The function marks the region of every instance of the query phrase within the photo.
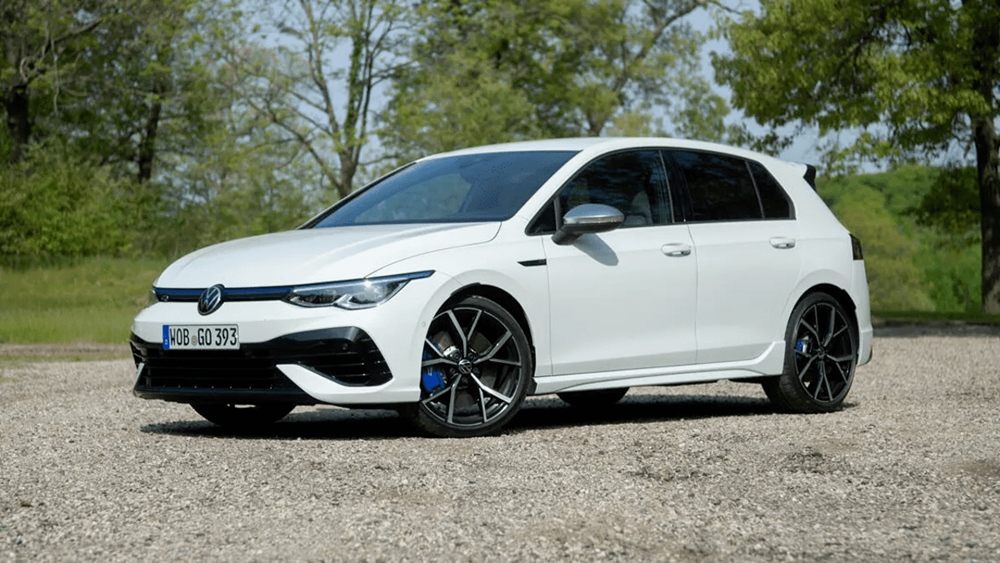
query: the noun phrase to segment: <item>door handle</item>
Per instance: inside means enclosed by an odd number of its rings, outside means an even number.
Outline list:
[[[675,257],[680,257],[690,255],[692,251],[691,245],[684,243],[669,243],[662,246],[661,250],[666,256]]]
[[[769,240],[772,247],[779,249],[790,249],[795,247],[796,243],[795,239],[788,237],[774,237]]]

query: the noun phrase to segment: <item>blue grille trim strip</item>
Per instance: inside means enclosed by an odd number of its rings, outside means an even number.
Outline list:
[[[279,287],[243,288],[222,288],[223,302],[283,300],[292,289],[291,285]],[[206,289],[158,288],[153,288],[158,302],[197,302],[199,298]]]

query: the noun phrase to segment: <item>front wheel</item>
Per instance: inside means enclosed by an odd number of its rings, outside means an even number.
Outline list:
[[[804,298],[793,310],[786,332],[786,351],[784,371],[782,375],[765,379],[761,385],[774,406],[781,410],[803,413],[831,412],[841,406],[851,387],[858,358],[858,332],[850,316],[839,302],[826,293],[814,293]]]
[[[193,403],[192,407],[197,413],[209,421],[226,428],[237,430],[253,430],[260,429],[276,422],[288,414],[294,409],[295,405],[283,403],[268,403],[253,405],[240,405],[220,403]]]
[[[499,431],[519,411],[534,373],[530,345],[522,327],[508,312],[495,302],[479,296],[471,296],[444,307],[431,321],[425,341],[421,371],[421,399],[418,403],[401,408],[400,412],[422,431],[438,437],[468,437],[485,435]]]

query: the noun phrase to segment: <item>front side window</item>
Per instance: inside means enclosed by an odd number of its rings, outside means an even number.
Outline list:
[[[651,150],[639,150],[606,155],[590,163],[561,189],[540,215],[531,229],[533,233],[554,233],[557,224],[556,217],[563,215],[572,208],[582,204],[593,203],[608,205],[621,211],[625,218],[622,228],[628,228],[671,223],[669,206],[664,199],[664,172],[658,152]]]
[[[411,223],[441,223],[500,221],[509,219],[547,179],[575,155],[576,151],[526,151],[522,152],[503,152],[441,157],[415,163],[378,182],[333,208],[311,225],[315,228],[342,226]]]
[[[723,221],[758,220],[762,219],[762,208],[745,161],[741,158],[712,153],[680,150],[675,150],[667,153],[683,174],[686,181],[690,207],[688,220],[695,222],[706,221]]]

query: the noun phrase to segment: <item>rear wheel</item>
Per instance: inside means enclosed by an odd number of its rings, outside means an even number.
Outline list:
[[[784,371],[782,375],[765,379],[762,384],[765,392],[773,404],[780,410],[803,413],[830,412],[841,406],[851,387],[858,358],[858,340],[857,329],[844,307],[827,293],[814,293],[804,298],[793,311],[786,332],[786,351]]]
[[[276,422],[288,414],[294,409],[295,405],[282,403],[268,403],[253,405],[240,405],[220,403],[196,403],[191,405],[196,412],[209,421],[226,428],[238,430],[250,430],[263,428]]]
[[[424,432],[441,437],[467,437],[484,435],[499,431],[519,410],[525,398],[533,372],[533,365],[529,342],[519,323],[497,303],[479,296],[472,296],[445,307],[431,322],[425,341],[421,374],[421,399],[419,403],[402,407],[401,413]]]
[[[622,399],[628,391],[628,387],[624,388],[567,392],[557,393],[557,396],[562,400],[572,406],[582,408],[588,408],[601,407],[613,405]]]

